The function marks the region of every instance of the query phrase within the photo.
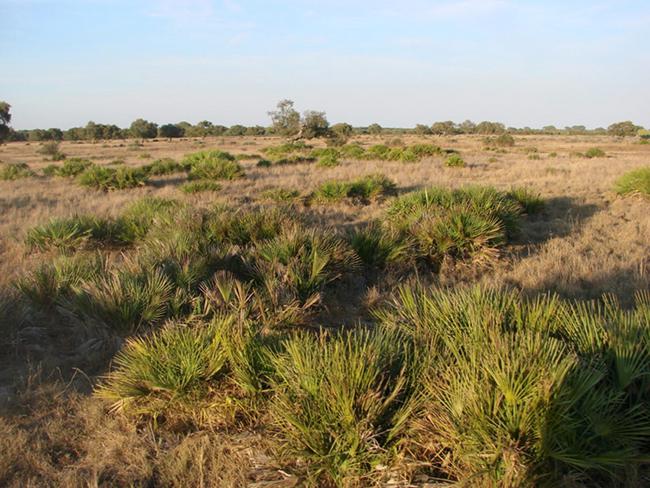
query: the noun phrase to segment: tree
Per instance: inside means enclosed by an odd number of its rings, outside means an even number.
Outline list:
[[[378,135],[382,133],[383,129],[380,124],[374,123],[368,126],[367,130],[368,134],[374,135]]]
[[[10,131],[9,124],[11,120],[11,115],[10,111],[11,107],[7,102],[0,101],[0,144],[9,138]]]
[[[164,138],[170,139],[174,138],[183,137],[184,131],[179,125],[171,124],[164,124],[158,128],[158,136]]]
[[[472,134],[477,131],[476,130],[476,124],[470,120],[466,120],[460,124],[459,127],[462,133],[467,134]]]
[[[354,129],[351,124],[345,123],[338,123],[331,126],[331,130],[336,136],[345,138],[349,138],[352,134]]]
[[[294,102],[288,99],[284,99],[277,103],[277,110],[268,112],[268,114],[271,118],[274,133],[285,136],[294,136],[301,130],[301,124],[300,115],[294,108]]]
[[[262,136],[266,134],[266,128],[262,126],[257,125],[255,126],[247,127],[245,135],[250,136]]]
[[[422,135],[429,135],[432,133],[430,128],[426,125],[422,124],[417,124],[414,129],[415,134]]]
[[[636,125],[630,121],[625,121],[612,124],[607,128],[607,132],[611,135],[618,136],[633,136],[637,134],[641,127]]]
[[[227,129],[223,135],[228,136],[244,136],[246,133],[247,128],[245,126],[238,124],[236,124]]]
[[[300,137],[308,139],[322,137],[326,137],[330,135],[329,122],[327,121],[325,112],[321,112],[310,110],[304,112],[299,133]]]
[[[444,121],[440,122],[435,122],[431,127],[431,133],[439,135],[450,135],[458,133],[459,131],[456,125],[453,121]]]
[[[478,124],[475,129],[475,132],[479,134],[499,134],[507,132],[504,124],[496,122],[484,121]]]
[[[138,138],[142,139],[146,139],[155,138],[157,134],[157,124],[148,121],[140,118],[135,120],[130,127],[130,132],[132,136]]]

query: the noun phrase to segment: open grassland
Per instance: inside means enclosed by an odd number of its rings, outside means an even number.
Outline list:
[[[13,143],[0,147],[0,303],[1,351],[0,486],[420,486],[458,482],[466,486],[646,486],[650,481],[650,191],[650,146],[610,136],[517,136],[511,141],[472,136],[363,136],[336,148],[287,142],[272,136],[61,144],[64,161],[45,161],[38,144]]]

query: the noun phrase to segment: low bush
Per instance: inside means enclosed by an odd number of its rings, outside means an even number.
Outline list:
[[[156,197],[147,197],[129,204],[124,210],[118,219],[119,237],[121,241],[131,243],[144,238],[148,233],[154,223],[167,218],[181,208],[181,204],[175,200]]]
[[[83,283],[79,289],[63,306],[72,312],[105,324],[115,332],[129,334],[161,322],[168,314],[168,303],[172,297],[173,287],[170,279],[159,270],[151,269],[147,270],[131,269],[127,268],[113,270],[99,277],[95,280]]]
[[[615,191],[621,195],[638,194],[643,196],[650,197],[650,167],[644,167],[631,171],[621,176],[615,183]]]
[[[59,161],[65,159],[65,154],[61,153],[59,149],[60,143],[56,141],[49,141],[41,143],[38,153],[42,155],[47,156],[53,161]]]
[[[318,163],[316,164],[320,167],[334,167],[339,165],[339,163],[338,156],[334,155],[323,155],[318,158]]]
[[[226,152],[220,151],[201,151],[184,157],[183,164],[189,171],[188,177],[191,179],[224,179],[231,180],[245,176],[243,169],[234,156]]]
[[[292,202],[296,200],[300,197],[300,193],[298,190],[294,190],[279,188],[267,190],[262,193],[262,197],[278,202]]]
[[[274,159],[280,159],[284,158],[289,155],[295,153],[304,153],[312,147],[301,141],[297,141],[295,142],[288,142],[278,146],[273,146],[265,148],[262,152],[264,152],[269,158]]]
[[[227,356],[223,335],[226,331],[223,323],[198,323],[188,324],[179,323],[169,324],[159,331],[146,337],[137,337],[129,339],[114,360],[115,369],[105,377],[103,382],[96,391],[97,395],[111,402],[112,409],[138,415],[147,415],[155,417],[172,407],[179,408],[185,403],[194,403],[206,397],[210,390],[210,383],[223,374],[226,368]]]
[[[91,246],[105,245],[117,242],[119,231],[118,227],[112,220],[90,216],[75,216],[68,218],[52,219],[49,223],[32,228],[27,232],[26,243],[32,250],[36,249],[42,251],[54,249],[64,252],[76,251]]]
[[[459,155],[457,154],[451,154],[445,161],[445,166],[450,167],[463,167],[465,166],[465,162],[463,158]]]
[[[121,167],[115,168],[111,168],[93,165],[84,170],[77,178],[79,184],[98,190],[106,191],[115,190],[127,189],[145,185],[148,180],[148,175],[146,171],[141,168]]]
[[[585,157],[590,159],[593,158],[601,158],[606,157],[606,154],[602,149],[595,147],[588,149],[584,154]]]
[[[34,176],[35,174],[29,167],[26,163],[0,163],[0,180],[9,181],[15,180],[20,178],[24,178]]]
[[[180,190],[186,193],[191,194],[210,191],[214,192],[218,191],[222,188],[220,184],[212,180],[196,180],[187,182],[180,186]]]
[[[80,158],[69,158],[64,161],[62,166],[51,165],[43,169],[43,172],[48,176],[75,177],[82,173],[93,164],[91,161]]]
[[[529,215],[541,212],[544,209],[545,205],[544,201],[539,194],[531,192],[528,188],[522,187],[512,188],[508,193],[508,196],[520,204],[524,212]]]
[[[347,486],[362,486],[381,476],[382,472],[375,469],[379,465],[389,465],[393,460],[400,437],[405,431],[411,410],[416,368],[406,364],[410,356],[408,346],[397,335],[381,331],[369,332],[345,333],[337,337],[299,335],[283,343],[284,353],[274,357],[274,396],[270,407],[282,451],[307,463],[307,474],[313,483],[320,485]]]
[[[162,175],[166,175],[178,173],[185,171],[185,167],[171,158],[165,158],[156,160],[149,165],[142,167],[149,175],[157,176]]]
[[[365,150],[360,145],[354,144],[347,144],[339,148],[339,152],[342,157],[355,160],[358,159],[363,159],[365,155]]]
[[[391,264],[407,261],[412,254],[410,241],[399,234],[389,227],[383,226],[375,221],[366,227],[352,231],[349,236],[349,243],[365,266],[382,269]]]
[[[106,259],[100,254],[76,254],[72,256],[59,256],[40,265],[33,271],[16,282],[16,287],[27,300],[33,305],[48,311],[63,300],[70,298],[83,282],[99,278],[107,269]]]
[[[639,465],[647,454],[647,437],[650,432],[650,419],[645,410],[648,400],[645,376],[649,372],[648,337],[642,330],[647,327],[649,303],[643,303],[641,294],[636,310],[626,312],[610,301],[604,306],[596,304],[564,304],[549,296],[526,300],[516,293],[475,288],[451,292],[440,290],[425,291],[418,287],[401,287],[391,307],[377,313],[384,327],[399,329],[423,349],[422,402],[413,417],[412,446],[416,461],[429,462],[433,471],[442,470],[452,481],[479,486],[562,486],[580,478],[586,485],[605,486],[624,480],[631,486],[640,480]]]
[[[323,203],[336,202],[347,199],[360,203],[367,203],[374,200],[396,194],[396,184],[382,174],[375,174],[351,181],[331,181],[321,184],[314,192],[311,197],[314,202]]]
[[[437,269],[446,257],[458,260],[470,260],[476,262],[485,262],[496,256],[499,248],[518,230],[520,216],[524,210],[524,204],[516,200],[515,196],[500,192],[490,187],[470,187],[453,190],[437,187],[405,195],[394,201],[388,209],[388,224],[414,240],[416,254]]]
[[[344,273],[354,269],[358,264],[358,259],[347,243],[328,230],[319,231],[304,228],[295,224],[289,227],[285,225],[277,236],[259,243],[253,259],[258,281],[267,292],[271,301],[281,299],[290,306],[294,296],[300,305],[316,303],[320,300],[320,294],[326,285],[340,278]]]
[[[217,209],[206,217],[205,225],[205,231],[209,240],[219,245],[229,244],[244,247],[276,237],[284,227],[291,226],[294,222],[294,218],[286,211],[276,208],[267,208],[263,207],[252,211],[234,211],[226,209]]]

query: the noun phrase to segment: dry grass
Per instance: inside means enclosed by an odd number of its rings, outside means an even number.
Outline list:
[[[380,172],[391,177],[400,193],[432,186],[460,187],[471,184],[491,185],[501,190],[526,186],[546,199],[545,211],[526,220],[518,237],[491,266],[480,270],[443,270],[434,280],[444,285],[464,281],[513,285],[530,294],[552,290],[571,298],[597,297],[606,292],[616,294],[624,305],[630,304],[634,290],[650,288],[650,199],[617,196],[612,187],[622,174],[649,164],[650,147],[609,137],[551,136],[516,136],[517,144],[503,152],[486,151],[482,136],[430,137],[402,136],[406,144],[424,142],[459,151],[467,166],[446,168],[444,154],[413,163],[340,159],[339,166],[322,168],[313,163],[258,167],[255,160],[241,160],[246,178],[220,182],[221,191],[186,194],[181,189],[185,175],[152,176],[150,184],[139,188],[104,193],[80,187],[72,179],[38,176],[0,183],[0,325],[3,329],[0,384],[0,486],[293,486],[294,479],[283,474],[264,453],[263,445],[254,434],[155,432],[117,415],[107,416],[102,403],[73,388],[50,383],[26,385],[15,380],[28,372],[28,361],[39,362],[47,369],[61,368],[67,378],[73,367],[96,373],[104,371],[114,345],[95,356],[87,354],[88,338],[69,334],[74,324],[52,324],[50,318],[30,316],[16,306],[13,281],[49,255],[30,253],[23,242],[27,230],[52,219],[84,214],[113,218],[133,200],[146,196],[173,198],[206,208],[217,203],[245,208],[255,204],[269,205],[268,192],[279,189],[294,189],[305,197],[327,180],[349,181]],[[271,137],[236,138],[146,142],[142,148],[129,147],[129,142],[87,143],[62,142],[60,150],[69,157],[85,158],[104,166],[117,159],[132,167],[146,164],[138,154],[149,153],[153,159],[172,158],[180,162],[187,153],[218,148],[236,154],[257,153],[282,141]],[[375,283],[344,282],[328,299],[322,321],[352,323],[365,313],[365,305],[350,305],[350,296],[364,297],[367,303],[380,304],[399,277],[388,277]],[[344,202],[330,206],[308,206],[296,199],[296,210],[313,223],[345,230],[382,216],[389,201],[360,206]],[[39,175],[50,162],[44,161],[37,144],[14,143],[0,147],[0,160],[9,163],[25,162]],[[352,141],[366,147],[385,142],[385,137],[361,136]],[[596,146],[609,157],[588,159],[576,155]],[[527,148],[535,147],[540,159],[528,160]]]

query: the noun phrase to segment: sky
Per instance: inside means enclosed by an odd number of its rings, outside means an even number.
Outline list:
[[[359,127],[376,122],[386,127],[410,127],[442,120],[492,120],[518,127],[585,125],[594,129],[625,119],[650,128],[650,1],[546,0],[163,0],[0,0],[0,99],[12,104],[12,125],[17,129],[82,126],[91,121],[127,126],[138,117],[161,123],[208,120],[219,124],[270,125],[268,114],[280,99],[293,99],[298,110],[325,110],[330,123],[347,122]]]

